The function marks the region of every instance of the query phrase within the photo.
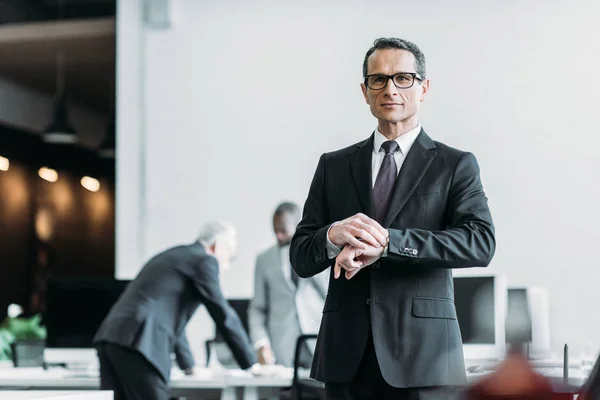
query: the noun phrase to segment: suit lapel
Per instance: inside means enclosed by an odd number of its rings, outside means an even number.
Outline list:
[[[356,145],[355,151],[352,155],[350,160],[352,172],[359,200],[363,208],[363,213],[371,217],[374,215],[372,186],[372,163],[373,143],[374,137],[372,134],[370,138]]]
[[[290,277],[285,270],[288,266],[283,264],[283,262],[278,245],[271,248],[270,255],[271,263],[270,267],[274,269],[273,273],[278,277],[278,283],[287,286],[290,290],[294,291],[295,289]]]
[[[408,154],[401,168],[394,187],[387,211],[382,224],[383,228],[388,228],[392,222],[400,212],[414,191],[416,187],[423,177],[433,160],[437,155],[434,142],[428,136],[422,128],[421,131]]]

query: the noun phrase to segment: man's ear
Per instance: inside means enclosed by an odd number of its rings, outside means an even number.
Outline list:
[[[208,246],[208,251],[209,249],[210,253],[215,254],[216,249],[217,245],[217,244],[216,240],[212,245]]]
[[[430,81],[429,79],[425,79],[421,84],[422,91],[420,97],[420,101],[423,102],[429,90],[430,86]]]
[[[367,95],[367,88],[365,84],[363,83],[360,84],[363,95],[365,100],[367,104],[371,104],[369,102],[369,99]]]

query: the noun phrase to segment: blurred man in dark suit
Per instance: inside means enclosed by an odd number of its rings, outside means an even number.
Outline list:
[[[228,269],[236,250],[236,230],[229,223],[211,222],[204,225],[195,243],[172,248],[161,253],[152,258],[129,285],[102,323],[94,339],[100,361],[101,389],[114,391],[116,400],[167,400],[171,365],[171,354],[174,352],[178,366],[188,374],[193,374],[195,364],[185,334],[186,325],[200,304],[204,304],[233,353],[241,368],[247,369],[257,362],[254,350],[238,316],[224,297],[219,284],[219,271]]]

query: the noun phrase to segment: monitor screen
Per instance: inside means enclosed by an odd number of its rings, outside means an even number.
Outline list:
[[[246,332],[249,333],[248,318],[248,311],[250,299],[229,299],[228,302],[236,312],[238,315]],[[221,332],[217,329],[215,337],[216,341],[222,341],[223,339]]]
[[[493,276],[473,276],[471,277],[454,277],[454,283],[455,303],[457,315],[462,337],[463,344],[496,344],[496,337],[495,288]]]
[[[43,322],[47,329],[47,347],[54,348],[91,348],[93,339],[100,324],[124,290],[129,281],[110,279],[88,279],[74,278],[72,279],[57,279],[49,281],[47,292],[47,306],[44,315]]]
[[[526,343],[532,341],[532,318],[527,289],[523,288],[510,288],[508,291],[507,303],[506,330],[506,339],[507,343]]]

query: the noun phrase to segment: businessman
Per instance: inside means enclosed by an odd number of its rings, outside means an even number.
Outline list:
[[[440,387],[463,385],[466,380],[460,332],[453,300],[452,268],[485,267],[490,263],[495,250],[494,226],[482,186],[477,160],[471,153],[458,150],[431,139],[418,122],[418,112],[429,91],[424,55],[414,43],[396,38],[382,38],[376,40],[364,57],[362,93],[378,123],[376,130],[365,140],[338,151],[324,154],[320,158],[304,208],[303,216],[291,243],[290,256],[293,266],[300,277],[310,277],[330,267],[330,281],[311,375],[324,383],[330,399],[421,399],[438,398]]]
[[[248,337],[236,313],[229,305],[222,293],[219,282],[219,271],[227,269],[236,249],[236,231],[230,224],[221,222],[209,222],[203,226],[195,243],[176,247],[165,251],[152,258],[128,286],[102,323],[94,340],[99,356],[102,389],[115,391],[115,400],[167,400],[171,368],[171,354],[174,353],[179,367],[188,374],[193,374],[195,364],[185,334],[186,325],[200,304],[204,304],[232,351],[241,368],[246,369],[257,363],[256,357]]]
[[[308,279],[300,279],[291,266],[289,259],[289,246],[302,212],[296,204],[289,202],[283,202],[276,208],[273,218],[273,227],[278,243],[262,253],[257,257],[255,271],[255,288],[249,311],[249,328],[251,338],[257,350],[259,362],[263,364],[275,363],[289,367],[293,365],[295,348],[297,339],[301,334],[314,334],[318,332],[329,277],[324,273],[316,275]],[[314,350],[314,340],[304,344],[301,349],[299,362],[301,366],[310,367]]]

